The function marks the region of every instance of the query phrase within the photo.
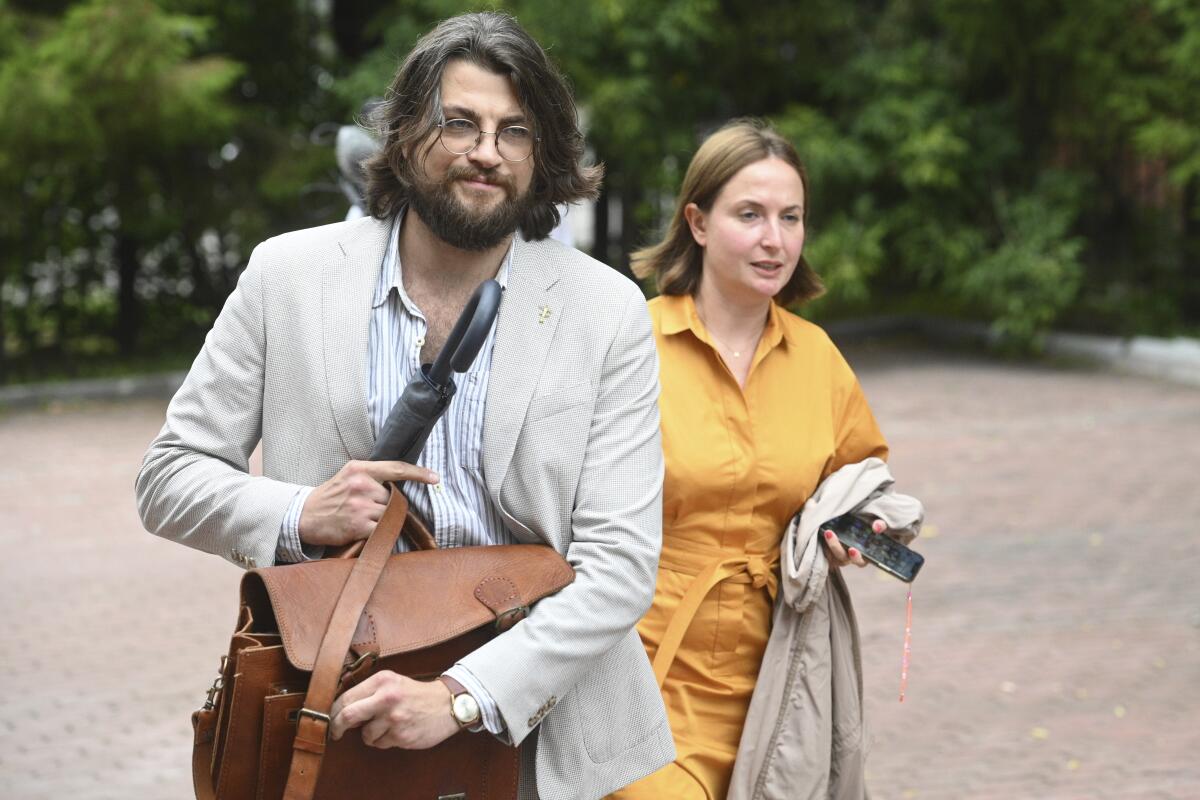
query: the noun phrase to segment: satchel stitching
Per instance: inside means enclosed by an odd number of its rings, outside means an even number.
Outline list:
[[[234,733],[245,725],[246,714],[237,715],[233,713],[233,709],[237,706],[239,695],[242,691],[245,682],[235,680],[241,673],[235,673],[233,691],[230,704],[230,724],[226,730],[225,747],[229,746],[230,741],[235,739]],[[223,758],[220,778],[218,782],[217,791],[218,796],[223,795],[229,779],[230,770],[225,768],[228,764]],[[242,658],[251,659],[249,651],[243,651]],[[241,658],[238,665],[242,664]]]
[[[370,636],[369,638],[363,641],[353,641],[350,646],[368,646],[377,645],[378,634],[376,625],[373,618],[373,615],[364,609],[363,614],[367,620]]]
[[[487,620],[477,623],[466,623],[459,627],[445,630],[442,634],[433,636],[426,639],[407,643],[397,648],[385,650],[381,649],[379,654],[380,658],[384,657],[417,650],[432,644],[437,644],[456,637],[460,634],[483,626],[487,624]],[[552,587],[536,600],[542,599],[555,593],[571,583],[575,577],[573,572],[570,578],[559,584]]]
[[[290,662],[290,654],[296,649],[292,646],[293,638],[289,631],[289,627],[284,625],[283,621],[287,616],[282,608],[276,606],[274,594],[270,590],[270,582],[265,574],[259,573],[258,577],[262,580],[270,603],[276,619],[276,626],[285,649],[285,654]],[[312,659],[301,663],[295,663],[296,667],[303,671],[311,672],[315,664],[316,653]]]
[[[418,641],[408,642],[396,648],[386,649],[380,648],[379,654],[380,658],[397,654],[414,651],[432,644],[436,644],[465,632],[487,624],[487,619],[473,624],[468,623],[460,627],[446,630],[440,635]],[[568,578],[559,584],[550,586],[544,594],[537,599],[553,594],[571,583],[575,577],[573,572]],[[290,654],[293,649],[291,645],[293,638],[284,631],[284,625],[279,623],[280,635],[285,647],[285,652]],[[315,661],[315,656],[313,659],[294,663],[302,671],[311,672]],[[277,620],[281,619],[280,615],[277,610],[276,615]]]
[[[260,756],[260,764],[258,774],[259,780],[256,794],[257,800],[264,800],[264,781],[271,752],[269,748],[272,741],[271,733],[273,724],[271,715],[268,713],[267,704],[264,698],[264,714],[263,747]]]
[[[513,600],[519,600],[520,596],[514,584],[506,578],[499,576],[494,576],[481,580],[474,591],[475,597],[482,603],[487,604],[481,596],[484,585],[490,582],[502,582],[508,586],[509,594],[502,598],[501,602]]]
[[[264,780],[266,772],[266,767],[270,754],[270,747],[272,740],[271,734],[273,725],[272,716],[268,713],[267,705],[264,699],[264,712],[263,747],[260,756],[260,764],[258,774],[258,786],[256,794],[257,800],[264,800],[263,796],[264,790]]]

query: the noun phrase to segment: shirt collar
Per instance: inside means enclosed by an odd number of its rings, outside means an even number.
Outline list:
[[[691,330],[699,337],[702,326],[695,311],[694,298],[689,294],[682,295],[661,295],[659,300],[662,310],[660,320],[660,324],[663,335],[674,335],[686,330]]]
[[[405,211],[403,207],[393,219],[388,244],[381,267],[380,276],[372,300],[372,308],[377,308],[385,302],[394,288],[405,307],[412,313],[417,314],[415,306],[404,290],[402,268],[398,250],[399,236]],[[502,288],[506,288],[519,236],[514,234],[507,253],[495,278]]]
[[[660,300],[662,307],[660,326],[663,336],[669,336],[690,330],[696,338],[712,345],[714,344],[696,310],[694,298],[691,294],[662,296]],[[768,313],[768,317],[763,333],[763,339],[771,349],[784,340],[790,346],[794,344],[791,331],[783,318],[783,311],[776,302],[771,302]]]

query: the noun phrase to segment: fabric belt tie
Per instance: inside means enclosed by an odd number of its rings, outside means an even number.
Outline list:
[[[703,559],[703,553],[688,553],[663,549],[659,567],[695,576],[681,600],[665,631],[653,661],[653,667],[658,686],[661,690],[681,643],[707,595],[720,583],[749,584],[758,589],[766,588],[773,603],[778,591],[777,566],[779,562],[778,550],[769,557],[757,554],[718,555],[714,558]],[[701,555],[702,559],[696,559],[694,555]]]

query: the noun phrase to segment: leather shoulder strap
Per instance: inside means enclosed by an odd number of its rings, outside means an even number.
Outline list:
[[[339,597],[317,655],[305,700],[299,716],[290,770],[283,800],[311,800],[315,793],[321,765],[327,742],[330,723],[329,712],[334,701],[342,670],[359,618],[379,579],[398,539],[408,511],[408,501],[393,483],[387,508],[368,540],[350,573]]]

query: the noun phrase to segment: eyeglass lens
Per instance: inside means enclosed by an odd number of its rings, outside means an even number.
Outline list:
[[[475,149],[484,134],[495,136],[497,150],[502,158],[511,161],[521,161],[529,157],[532,152],[534,137],[530,130],[521,126],[508,126],[496,133],[481,131],[473,121],[462,119],[451,119],[442,123],[440,140],[449,152],[458,155],[466,154]]]

